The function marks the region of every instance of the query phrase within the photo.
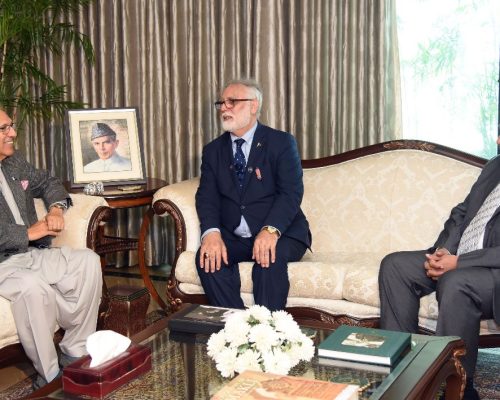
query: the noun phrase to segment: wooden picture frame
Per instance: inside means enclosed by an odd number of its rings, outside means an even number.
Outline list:
[[[102,182],[104,186],[113,185],[142,184],[146,183],[142,142],[142,138],[140,134],[138,112],[137,108],[87,109],[66,110],[67,139],[69,154],[71,187],[82,187],[91,182]]]

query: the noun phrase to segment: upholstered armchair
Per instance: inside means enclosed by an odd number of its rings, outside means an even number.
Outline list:
[[[95,249],[99,238],[100,226],[111,217],[111,211],[106,201],[101,197],[97,197],[80,194],[70,194],[74,204],[66,213],[65,218],[65,228],[61,235],[53,240],[52,247],[68,246],[74,248],[88,248]],[[12,364],[26,359],[26,356],[18,338],[17,331],[11,310],[10,302],[6,299],[0,296],[0,369]],[[103,318],[107,310],[109,302],[105,286],[99,314],[99,318]],[[38,216],[42,216],[46,214],[46,210],[42,200],[36,199],[35,201]]]

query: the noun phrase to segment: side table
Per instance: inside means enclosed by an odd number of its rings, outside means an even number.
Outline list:
[[[167,185],[165,180],[148,177],[139,190],[129,191],[117,189],[127,185],[109,186],[105,186],[104,192],[101,196],[106,200],[110,208],[115,209],[125,209],[143,206],[148,206],[147,210],[142,216],[142,221],[141,226],[149,226],[149,222],[152,199],[157,190]],[[141,228],[139,238],[120,237],[104,235],[104,227],[100,227],[97,244],[95,251],[101,258],[101,264],[105,263],[104,258],[106,254],[123,251],[138,250],[139,242],[144,243],[145,239],[140,237],[147,234]],[[138,253],[141,272],[144,282],[154,300],[165,310],[166,305],[160,297],[150,278],[144,261],[139,258],[145,256],[144,249]],[[83,193],[83,188],[71,188],[69,182],[65,182],[66,189],[72,193]]]

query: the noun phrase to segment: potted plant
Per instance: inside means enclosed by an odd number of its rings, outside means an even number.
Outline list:
[[[42,51],[51,53],[55,55],[61,55],[66,45],[71,44],[83,50],[86,60],[93,63],[94,57],[93,46],[87,36],[77,31],[74,25],[69,22],[71,13],[77,11],[80,7],[88,5],[93,0],[0,0],[0,107],[7,111],[16,122],[18,127],[22,127],[27,118],[42,117],[49,119],[56,115],[62,116],[67,109],[74,108],[82,108],[83,104],[66,98],[66,85],[55,82],[37,63],[38,56]]]

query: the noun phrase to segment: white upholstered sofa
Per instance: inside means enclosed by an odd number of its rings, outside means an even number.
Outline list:
[[[61,235],[55,238],[52,242],[52,247],[68,246],[74,248],[90,248],[95,249],[97,244],[100,225],[111,217],[111,211],[103,197],[89,196],[82,194],[71,194],[74,205],[66,212],[65,221],[65,228]],[[11,309],[10,302],[6,299],[0,296],[0,368],[1,368],[23,359],[25,356],[19,341],[16,328]],[[36,199],[35,202],[38,216],[42,216],[47,214],[42,200]],[[105,308],[106,306],[102,301],[101,305]],[[106,312],[102,307],[100,312]]]
[[[312,252],[307,252],[302,261],[289,264],[290,287],[287,309],[299,320],[330,327],[343,323],[371,326],[377,326],[379,314],[378,272],[381,259],[388,253],[400,250],[424,249],[433,245],[452,207],[463,200],[477,177],[485,160],[452,149],[426,142],[401,140],[379,144],[321,159],[303,161],[305,190],[302,208],[309,221],[313,239]],[[174,309],[184,302],[201,303],[207,302],[196,271],[194,259],[200,240],[199,224],[195,208],[194,195],[199,182],[197,178],[161,188],[154,196],[153,207],[156,214],[173,216],[176,228],[176,259],[168,285],[167,299]],[[431,295],[423,299],[420,311],[420,324],[424,332],[431,332],[435,327],[438,309],[435,297]],[[240,263],[242,284],[241,289],[243,299],[246,305],[252,304],[251,262]],[[498,343],[500,328],[491,321],[483,321],[482,330],[482,344]]]

